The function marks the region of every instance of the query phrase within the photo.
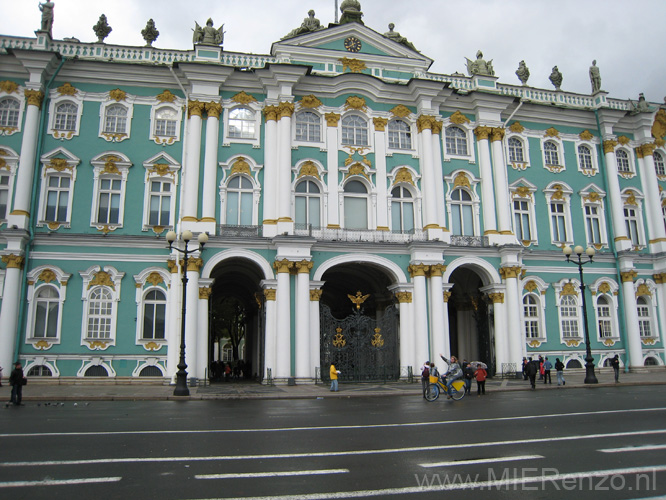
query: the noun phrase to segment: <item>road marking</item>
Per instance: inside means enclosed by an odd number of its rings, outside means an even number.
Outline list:
[[[34,487],[45,486],[51,486],[74,485],[85,484],[102,483],[117,482],[121,480],[121,477],[102,477],[98,478],[84,478],[76,479],[54,480],[30,481],[0,482],[0,488]]]
[[[640,446],[632,446],[616,448],[609,448],[596,450],[603,453],[618,453],[625,452],[644,451],[659,450],[666,449],[666,445],[644,445]]]
[[[378,449],[372,450],[329,451],[319,452],[251,455],[237,455],[186,457],[139,457],[95,459],[84,460],[14,462],[0,462],[0,467],[71,465],[82,465],[128,463],[198,462],[208,461],[251,460],[309,458],[343,456],[355,456],[398,453],[426,452],[453,449],[457,450],[463,447],[482,447],[530,444],[564,441],[592,439],[604,439],[650,435],[666,434],[666,429],[642,431],[630,431],[600,434],[563,436],[487,442],[449,444],[445,445]]]
[[[655,412],[666,411],[666,407],[658,407],[656,408],[643,408],[620,410],[610,410],[553,414],[544,414],[532,415],[444,421],[433,421],[367,425],[324,426],[241,429],[160,430],[118,431],[105,432],[101,431],[79,432],[50,432],[38,433],[0,434],[0,438],[25,437],[51,437],[74,436],[90,436],[151,435],[200,434],[210,434],[257,433],[264,432],[268,433],[279,432],[334,430],[348,431],[354,429],[366,430],[376,428],[417,427],[479,423],[490,424],[488,423],[507,421],[513,422],[524,420],[598,415],[643,412]]]
[[[419,464],[419,466],[426,468],[443,467],[461,465],[492,463],[511,461],[539,459],[544,458],[542,455],[524,455],[522,456],[517,456],[501,457],[481,459],[460,460],[425,464]]]
[[[482,481],[475,481],[441,484],[430,486],[423,486],[385,489],[306,494],[254,497],[218,498],[197,499],[201,500],[323,500],[357,498],[376,497],[395,495],[409,495],[448,491],[482,489],[482,491],[494,489],[498,491],[516,491],[518,486],[533,483],[551,484],[561,481],[567,481],[567,485],[576,480],[584,481],[591,477],[599,478],[603,477],[647,473],[666,472],[666,464],[657,466],[601,470],[560,474],[520,477]],[[536,489],[540,486],[533,486],[529,489]],[[583,485],[589,484],[586,481]]]
[[[349,469],[325,469],[323,470],[286,471],[276,472],[246,473],[240,473],[197,475],[193,476],[197,479],[226,479],[249,478],[277,477],[286,476],[322,475],[329,474],[336,474],[349,473]]]

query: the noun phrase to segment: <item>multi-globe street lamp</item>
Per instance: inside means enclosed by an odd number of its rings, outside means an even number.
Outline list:
[[[193,236],[192,231],[186,230],[181,233],[180,238],[184,245],[183,249],[172,246],[177,238],[177,234],[173,231],[169,231],[166,235],[166,239],[169,244],[169,250],[175,250],[183,255],[182,276],[182,306],[181,329],[180,358],[177,366],[178,370],[176,374],[176,384],[173,395],[176,396],[189,396],[190,392],[187,386],[187,366],[185,356],[186,301],[186,292],[188,279],[187,275],[188,259],[189,255],[197,251],[202,253],[204,246],[208,240],[208,234],[204,232],[200,233],[197,238],[199,245],[198,249],[190,250],[187,244],[192,240]]]
[[[573,249],[568,245],[563,248],[563,252],[566,257],[567,262],[572,262],[578,266],[580,279],[580,288],[582,299],[582,303],[586,351],[586,376],[584,382],[586,384],[594,384],[599,383],[594,372],[594,366],[590,343],[585,292],[585,286],[583,276],[583,266],[592,262],[595,252],[594,247],[589,247],[585,250],[579,245]],[[582,260],[582,255],[585,253],[588,258],[587,262]],[[572,253],[576,253],[576,258],[572,259]]]

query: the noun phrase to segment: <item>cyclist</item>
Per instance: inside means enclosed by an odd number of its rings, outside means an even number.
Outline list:
[[[463,377],[463,373],[461,368],[458,362],[456,357],[452,355],[450,360],[446,358],[440,353],[440,357],[446,362],[448,366],[448,370],[445,376],[446,376],[447,398],[450,399],[452,398],[451,393],[451,385],[454,381],[459,379]]]

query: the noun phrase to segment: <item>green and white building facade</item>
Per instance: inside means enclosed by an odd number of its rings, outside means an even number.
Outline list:
[[[185,329],[187,372],[201,380],[226,349],[211,327],[224,311],[218,306],[231,297],[242,309],[244,336],[239,355],[260,380],[311,382],[334,361],[350,379],[404,378],[440,353],[487,362],[496,373],[516,370],[525,356],[559,357],[570,368],[583,367],[586,343],[578,268],[565,260],[562,247],[580,245],[597,251],[584,273],[590,347],[597,366],[619,353],[624,368],[665,365],[666,268],[664,111],[654,104],[638,112],[629,101],[614,99],[603,91],[585,95],[501,83],[496,76],[429,74],[432,59],[344,15],[343,22],[275,42],[267,56],[229,52],[218,46],[199,45],[184,51],[55,40],[42,31],[34,39],[0,35],[0,317],[0,367],[20,358],[29,376],[55,377],[174,378],[181,343],[182,271],[188,274]],[[185,231],[209,234],[209,243],[181,270],[181,255],[168,249],[165,233]]]

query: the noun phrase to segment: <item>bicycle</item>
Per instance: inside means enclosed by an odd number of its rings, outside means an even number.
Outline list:
[[[446,393],[447,389],[446,384],[446,377],[441,375],[441,378],[431,377],[431,382],[426,390],[425,397],[427,401],[431,402],[437,400],[441,392]],[[461,379],[456,379],[451,385],[451,398],[458,401],[465,397],[466,392],[465,387],[465,382]]]

